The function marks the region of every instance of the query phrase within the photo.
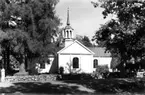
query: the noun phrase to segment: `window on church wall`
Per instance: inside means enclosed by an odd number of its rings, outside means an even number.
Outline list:
[[[43,61],[40,65],[41,70],[42,69],[45,69],[45,62]]]
[[[48,64],[50,64],[50,60],[48,58],[47,63]]]
[[[79,68],[79,58],[78,57],[74,57],[73,60],[73,68]]]
[[[94,59],[93,66],[93,68],[97,68],[98,64],[98,60],[96,59]]]

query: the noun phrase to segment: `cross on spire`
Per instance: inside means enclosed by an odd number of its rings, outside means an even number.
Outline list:
[[[67,14],[67,25],[70,25],[69,14],[69,9],[68,7]]]

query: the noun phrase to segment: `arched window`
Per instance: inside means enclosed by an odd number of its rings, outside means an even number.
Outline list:
[[[73,59],[73,68],[79,68],[79,58],[75,57]]]
[[[98,64],[98,60],[96,59],[94,59],[93,66],[95,68],[97,68]]]

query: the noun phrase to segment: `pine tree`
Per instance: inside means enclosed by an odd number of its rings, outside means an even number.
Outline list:
[[[19,61],[21,62],[19,63],[25,63],[26,60],[25,59],[33,60],[33,57],[41,57],[42,55],[46,57],[48,53],[50,53],[54,51],[54,48],[52,47],[56,46],[51,42],[53,42],[53,38],[57,33],[58,27],[60,23],[60,22],[59,18],[55,15],[55,7],[58,2],[57,0],[0,0],[0,14],[1,12],[0,19],[0,25],[2,33],[7,36],[5,36],[1,35],[0,39],[1,43],[1,47],[3,48],[3,52],[4,56],[8,56],[4,58],[6,66],[8,66],[9,62],[9,58],[10,53],[14,55],[20,57],[16,59],[24,59]]]

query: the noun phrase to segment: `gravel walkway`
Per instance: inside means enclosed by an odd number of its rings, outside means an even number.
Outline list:
[[[83,91],[90,93],[94,93],[95,91],[95,90],[85,87],[85,86],[73,83],[65,83],[61,81],[49,81],[51,84],[56,85],[65,85],[69,87],[74,87],[74,86],[78,87],[78,90]]]
[[[5,82],[0,82],[0,88],[4,88],[12,86],[14,86],[14,84],[13,83]]]
[[[80,91],[88,92],[89,93],[93,93],[96,91],[92,89],[91,89],[79,84],[73,83],[67,83],[60,81],[55,81],[49,80],[51,81],[47,81],[46,84],[50,83],[51,84],[55,86],[55,85],[59,85],[65,87],[71,88],[74,87],[78,87],[76,88]],[[12,87],[16,86],[15,85],[14,83],[6,82],[0,82],[0,88],[5,88],[13,86]],[[45,84],[45,82],[43,82],[41,83]],[[25,81],[25,83],[26,83],[26,82]],[[35,82],[34,81],[34,83],[35,83]],[[36,81],[36,83],[37,83],[37,82]]]

